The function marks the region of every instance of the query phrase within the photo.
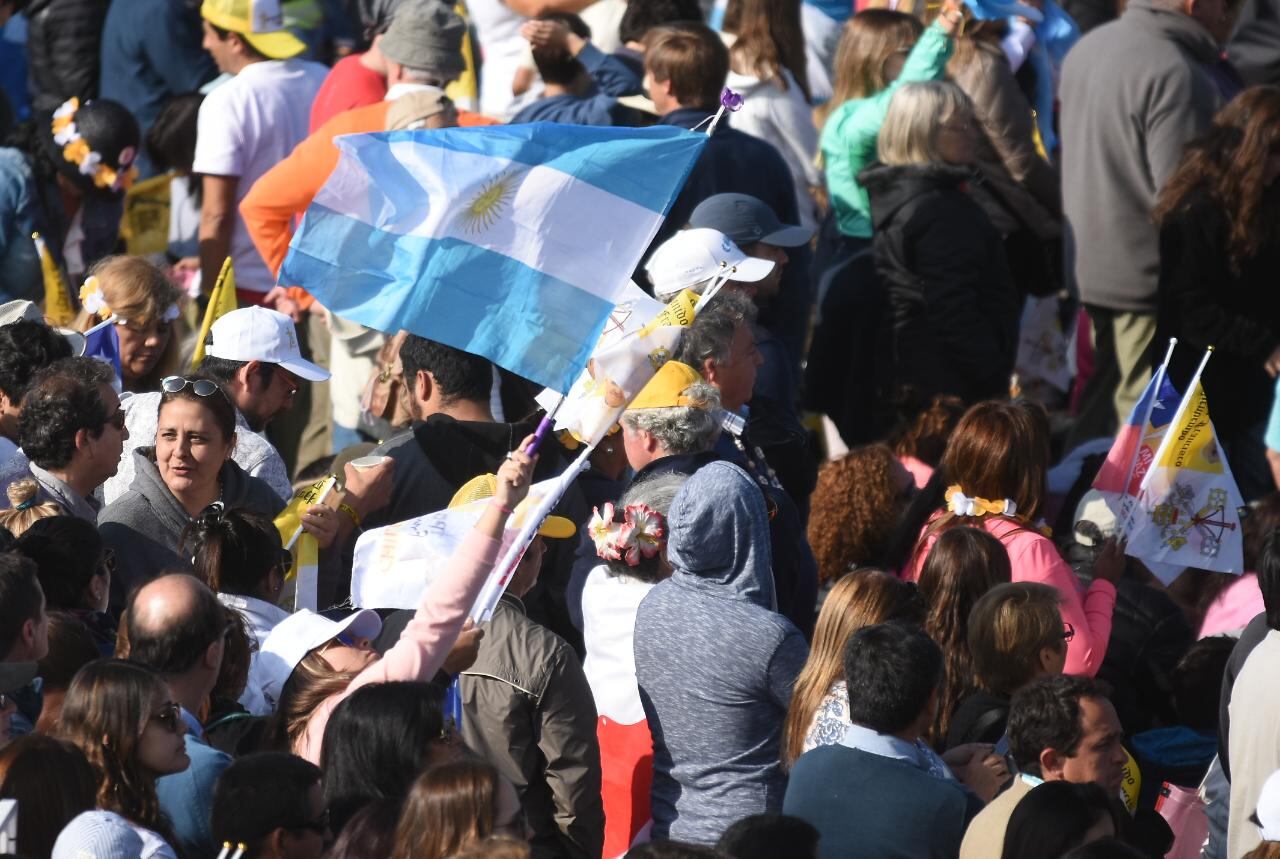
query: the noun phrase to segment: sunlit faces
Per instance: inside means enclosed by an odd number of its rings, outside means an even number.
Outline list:
[[[201,403],[188,399],[176,398],[161,406],[157,428],[155,455],[157,467],[164,483],[179,499],[186,497],[193,498],[212,491],[216,497],[218,477],[221,467],[231,454],[234,438],[225,438],[212,411]]]
[[[134,322],[120,322],[115,326],[120,345],[121,370],[124,383],[127,387],[153,371],[168,347],[172,334],[172,322],[157,319],[145,324]]]
[[[186,728],[179,705],[173,702],[166,686],[164,696],[154,701],[136,749],[139,764],[159,777],[183,771],[189,766],[190,761],[185,749],[185,738]]]

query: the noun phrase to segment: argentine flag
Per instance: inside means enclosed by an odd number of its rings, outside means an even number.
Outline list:
[[[303,286],[334,314],[388,333],[402,329],[485,357],[516,374],[564,393],[585,365],[608,318],[706,142],[706,136],[667,125],[641,129],[536,124],[359,134],[339,137],[340,162],[305,214],[280,274],[281,282]]]

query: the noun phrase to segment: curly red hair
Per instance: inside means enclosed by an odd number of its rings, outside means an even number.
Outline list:
[[[823,466],[817,479],[807,533],[822,581],[835,579],[856,565],[877,565],[901,514],[904,500],[898,478],[899,464],[890,448],[882,443],[856,447],[846,455]]]

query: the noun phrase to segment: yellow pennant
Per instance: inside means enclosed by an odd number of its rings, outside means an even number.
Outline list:
[[[66,280],[43,239],[39,233],[32,233],[32,239],[35,244],[40,259],[44,292],[44,315],[54,327],[71,325],[77,315]]]
[[[227,256],[212,291],[197,340],[191,366],[192,373],[197,370],[205,355],[205,344],[214,323],[222,316],[237,309],[236,291],[234,271],[231,258]]]

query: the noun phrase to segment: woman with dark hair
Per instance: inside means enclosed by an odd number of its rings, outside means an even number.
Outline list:
[[[1086,589],[1037,524],[1046,493],[1046,478],[1050,454],[1048,418],[1042,408],[1029,403],[987,402],[971,407],[952,434],[941,467],[952,484],[946,491],[947,510],[935,513],[921,535],[905,574],[915,581],[940,533],[963,525],[981,528],[1001,541],[1008,553],[1013,582],[1040,582],[1054,587],[1060,593],[1062,618],[1075,631],[1068,647],[1066,673],[1095,676],[1105,656],[1116,598],[1114,585],[1124,570],[1124,558],[1114,542],[1107,543],[1094,566],[1094,580]]]
[[[184,771],[191,762],[185,750],[185,723],[168,687],[158,674],[139,664],[118,660],[101,660],[84,667],[73,680],[64,701],[58,736],[76,745],[87,758],[96,782],[96,808],[120,814],[142,838],[146,847],[143,858],[174,859],[175,853],[168,843],[169,824],[159,806],[155,783],[160,777]]]
[[[52,735],[56,730],[66,692],[75,676],[82,667],[102,657],[94,637],[82,622],[70,614],[51,610],[48,614],[48,653],[38,662],[41,681],[41,710],[34,730]]]
[[[1273,276],[1280,264],[1280,141],[1280,87],[1258,85],[1241,93],[1217,114],[1209,131],[1186,149],[1183,159],[1162,190],[1153,216],[1160,228],[1160,263],[1156,341],[1175,336],[1180,342],[1167,371],[1175,386],[1184,391],[1205,348],[1212,346],[1216,349],[1202,376],[1203,389],[1212,407],[1214,427],[1246,502],[1274,488],[1261,439],[1280,365],[1280,296],[1274,288]]]
[[[525,837],[525,829],[522,811],[514,787],[491,765],[474,759],[465,758],[429,767],[414,783],[401,813],[391,859],[447,859],[461,849],[494,834]]]
[[[327,859],[386,859],[394,849],[396,828],[400,815],[402,802],[398,800],[383,799],[372,801],[360,808],[339,831],[337,822],[332,820],[331,825],[337,836],[332,846],[326,854]]]
[[[430,765],[455,758],[463,748],[444,717],[444,689],[430,682],[394,682],[362,687],[336,707],[326,727],[321,762],[325,776],[325,797],[335,834],[342,831],[355,813],[373,801],[386,799],[402,804],[417,776]]]
[[[814,162],[818,144],[818,135],[812,119],[811,92],[808,81],[804,34],[801,27],[801,0],[729,0],[724,16],[722,35],[730,44],[730,73],[726,82],[728,88],[744,96],[745,102],[732,118],[734,127],[774,145],[788,164],[795,184],[801,225],[812,228],[817,226],[818,210],[811,190],[821,183],[821,175]]]
[[[935,720],[927,738],[936,748],[944,748],[952,717],[963,698],[975,689],[973,662],[968,643],[968,628],[971,609],[994,586],[1011,581],[1010,557],[999,540],[979,528],[957,527],[944,532],[939,536],[922,567],[919,582],[920,591],[928,607],[924,629],[944,652],[944,674]]]
[[[277,605],[292,561],[290,553],[284,550],[279,532],[269,516],[251,510],[213,505],[193,520],[186,540],[193,553],[192,562],[195,572],[217,595],[221,603],[239,613],[256,643],[250,664],[248,682],[240,701],[252,715],[268,715],[271,711],[261,691],[264,681],[257,670],[259,654],[272,630],[290,613]]]
[[[235,441],[236,410],[228,397],[216,383],[206,378],[171,376],[163,380],[154,447],[139,447],[133,451],[135,475],[131,488],[100,512],[98,522],[104,543],[115,551],[122,594],[167,569],[191,569],[192,546],[190,540],[191,522],[216,502],[228,507],[243,507],[271,518],[281,510],[281,502],[267,483],[246,473],[230,457]],[[318,534],[322,547],[333,537],[332,531],[327,539]],[[330,510],[329,520],[336,528],[337,520]]]
[[[1116,837],[1119,828],[1113,801],[1102,787],[1091,782],[1080,784],[1064,781],[1052,781],[1037,785],[1015,806],[1007,827],[1001,859],[1060,859],[1073,849],[1102,839]]]
[[[116,631],[115,620],[107,611],[115,565],[114,553],[106,549],[94,524],[75,516],[58,516],[40,520],[31,525],[16,542],[14,550],[35,562],[49,608],[67,612],[83,622],[93,637],[102,656],[110,656],[114,650]]]
[[[100,98],[83,104],[73,97],[50,115],[44,114],[19,127],[0,150],[0,279],[0,302],[18,298],[38,299],[43,286],[40,265],[31,236],[38,231],[52,256],[76,284],[95,261],[114,251],[118,242],[124,192],[134,180],[133,164],[140,141],[140,131],[132,115],[119,103]]]
[[[18,820],[17,854],[28,859],[48,859],[59,833],[75,816],[96,806],[96,788],[94,774],[82,752],[72,744],[40,734],[33,734],[18,739],[0,751],[0,799],[17,800]]]

